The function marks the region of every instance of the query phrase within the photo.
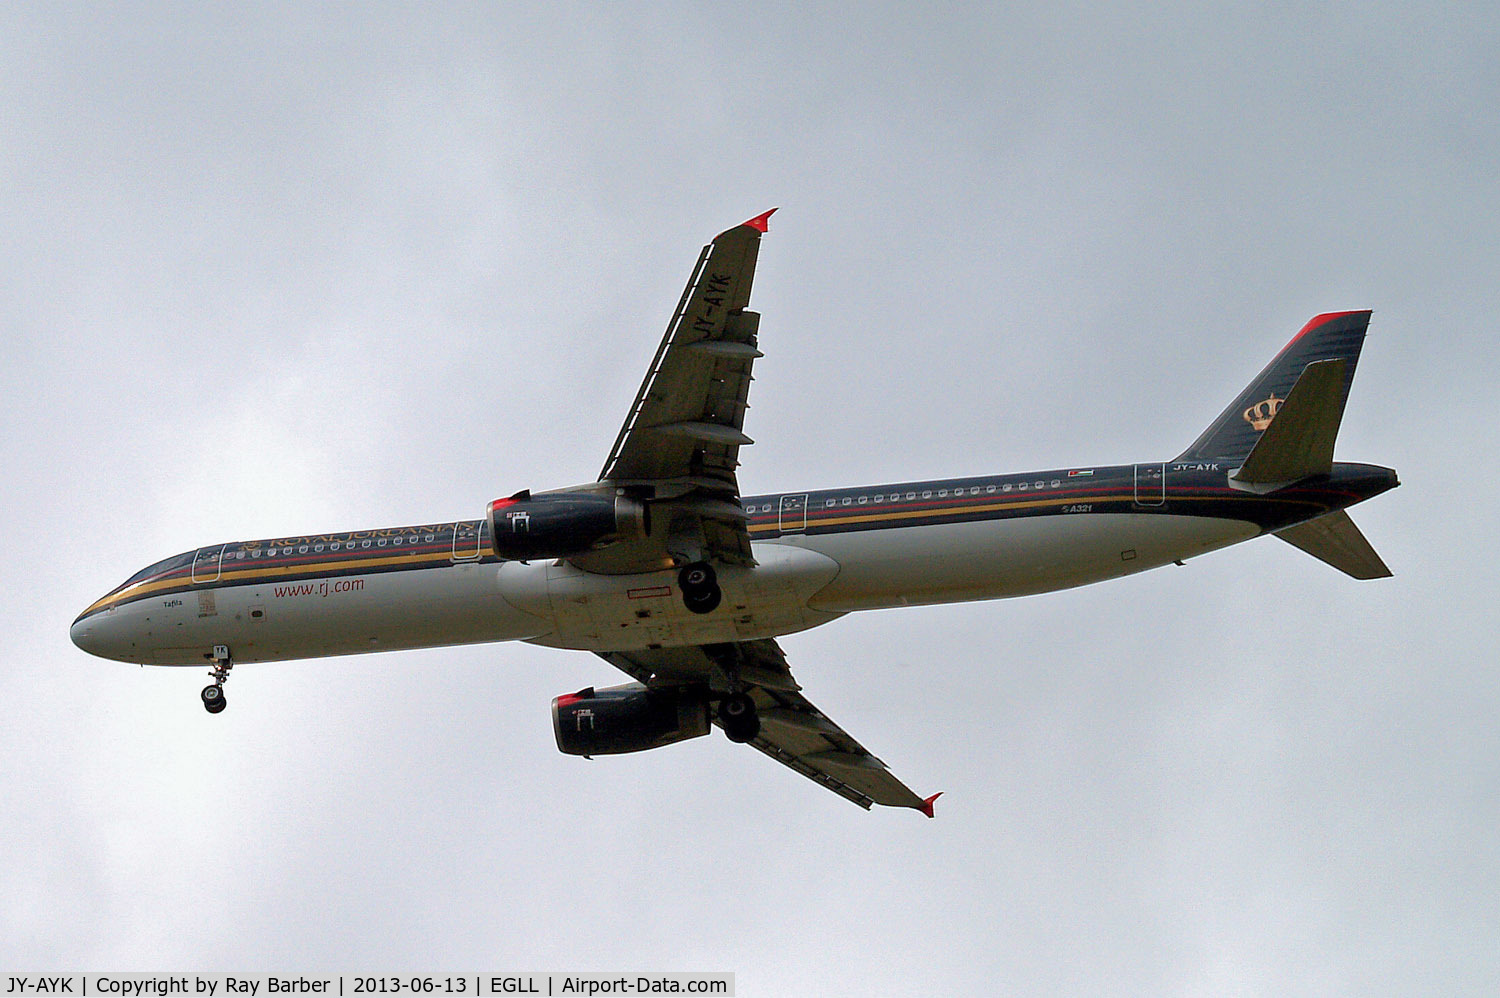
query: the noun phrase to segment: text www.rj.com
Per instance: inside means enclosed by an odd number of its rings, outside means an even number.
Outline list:
[[[335,594],[359,591],[363,589],[364,579],[350,579],[330,580],[283,585],[273,587],[273,594],[275,598],[320,596],[325,597]]]

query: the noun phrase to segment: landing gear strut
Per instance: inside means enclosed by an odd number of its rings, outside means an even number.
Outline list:
[[[227,706],[222,687],[227,680],[233,663],[228,646],[216,645],[209,657],[212,663],[211,674],[215,682],[203,688],[200,695],[205,708],[209,713],[216,714],[223,711]]]
[[[718,710],[718,718],[730,740],[739,743],[749,742],[757,736],[760,730],[760,721],[755,703],[749,695],[744,693],[734,693],[725,696],[720,702]]]
[[[721,603],[722,593],[717,583],[715,571],[709,563],[700,561],[688,564],[680,570],[678,579],[685,606],[692,612],[700,614],[709,613]]]

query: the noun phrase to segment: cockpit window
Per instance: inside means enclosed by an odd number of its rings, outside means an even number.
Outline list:
[[[197,552],[193,550],[160,561],[138,572],[127,580],[121,587],[122,589],[154,578],[164,576],[189,567],[192,563]]]

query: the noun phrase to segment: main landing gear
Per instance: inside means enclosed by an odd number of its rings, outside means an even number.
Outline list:
[[[226,706],[223,688],[233,664],[229,649],[223,645],[216,645],[208,657],[213,664],[211,670],[214,682],[202,689],[200,696],[205,708],[209,713],[216,714],[223,711]]]
[[[758,735],[761,726],[755,702],[748,694],[741,692],[727,695],[721,700],[718,709],[718,718],[730,740],[737,743],[744,743],[752,740]]]
[[[722,593],[716,581],[716,575],[711,565],[706,562],[699,561],[686,565],[680,570],[678,578],[684,604],[692,613],[705,614],[715,609],[721,603]]]

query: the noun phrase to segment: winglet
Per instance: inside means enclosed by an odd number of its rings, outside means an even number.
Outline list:
[[[934,818],[934,803],[937,798],[941,796],[943,792],[938,792],[924,800],[918,809],[929,818]]]
[[[741,224],[762,233],[768,232],[768,223],[769,217],[779,208],[773,208]]]

